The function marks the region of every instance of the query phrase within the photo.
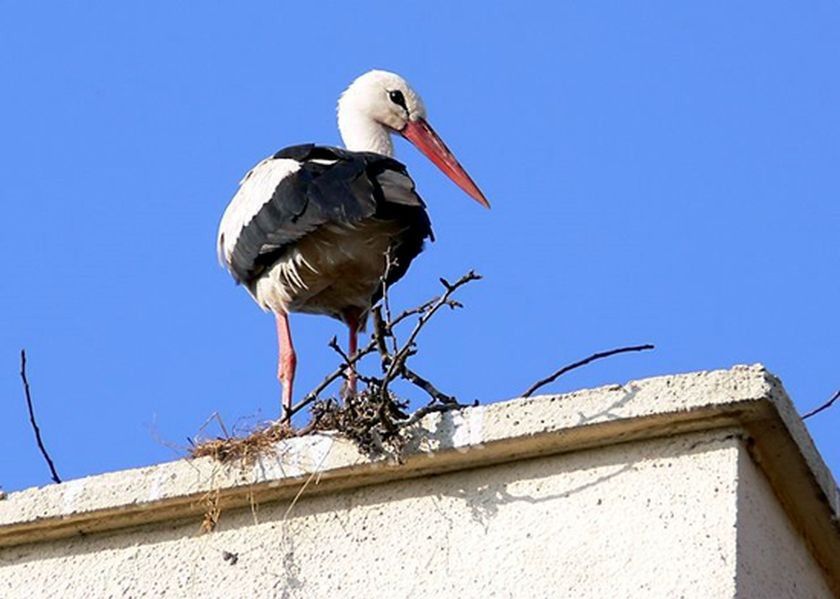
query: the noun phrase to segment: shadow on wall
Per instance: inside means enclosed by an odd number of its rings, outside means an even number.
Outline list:
[[[517,502],[536,504],[570,497],[585,490],[596,487],[602,483],[622,475],[634,469],[633,464],[625,464],[608,473],[599,476],[593,480],[561,492],[543,495],[538,497],[528,494],[518,495],[510,493],[508,489],[510,482],[494,482],[470,488],[464,488],[446,495],[462,500],[469,509],[473,521],[479,524],[487,531],[491,520],[496,516],[501,506]]]

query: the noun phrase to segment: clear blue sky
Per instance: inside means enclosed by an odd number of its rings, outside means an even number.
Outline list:
[[[18,374],[18,351],[27,347],[34,398],[46,441],[65,479],[171,459],[214,410],[230,425],[276,416],[279,396],[273,323],[216,263],[214,243],[218,220],[241,175],[257,161],[283,146],[309,141],[337,144],[336,97],[354,77],[373,67],[399,71],[423,94],[432,121],[494,204],[492,212],[480,209],[410,146],[397,146],[428,203],[438,238],[394,291],[396,305],[413,305],[437,290],[437,279],[475,268],[487,277],[464,292],[465,312],[441,315],[422,338],[416,368],[461,399],[488,402],[511,398],[552,369],[597,350],[624,344],[653,342],[656,352],[614,358],[570,375],[550,390],[562,391],[662,374],[762,362],[780,376],[801,410],[820,404],[840,385],[838,298],[840,294],[840,110],[840,4],[833,2],[559,2],[555,3],[395,2],[0,2],[0,160],[2,209],[0,315],[0,483],[7,491],[49,482],[29,429]],[[298,391],[311,389],[336,362],[325,343],[342,328],[328,319],[297,315],[292,322],[300,358]],[[812,433],[834,472],[840,471],[839,408],[810,421]]]

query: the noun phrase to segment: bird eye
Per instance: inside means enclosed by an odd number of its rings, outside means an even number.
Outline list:
[[[392,102],[405,109],[407,109],[404,96],[401,91],[397,90],[389,91],[389,97]]]

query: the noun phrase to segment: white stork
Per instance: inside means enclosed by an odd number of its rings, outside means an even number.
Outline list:
[[[426,110],[420,97],[399,75],[375,69],[355,79],[338,101],[338,125],[346,149],[310,144],[287,147],[261,162],[246,174],[222,218],[218,234],[218,259],[263,309],[275,314],[279,349],[277,376],[282,386],[282,404],[288,418],[291,406],[296,357],[287,316],[291,312],[324,314],[344,322],[349,328],[349,355],[357,351],[357,332],[363,327],[372,306],[381,297],[381,283],[389,247],[395,261],[389,273],[388,285],[400,279],[432,233],[427,210],[403,164],[393,159],[392,134],[398,133],[411,142],[472,198],[489,208],[486,198],[426,120]],[[350,392],[355,392],[355,376],[348,381]]]

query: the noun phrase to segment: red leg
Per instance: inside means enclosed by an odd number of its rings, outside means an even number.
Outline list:
[[[287,313],[277,313],[276,318],[279,355],[277,376],[282,386],[282,398],[283,418],[286,422],[290,422],[291,418],[289,412],[292,406],[292,400],[293,386],[297,360],[291,336],[288,317]]]

